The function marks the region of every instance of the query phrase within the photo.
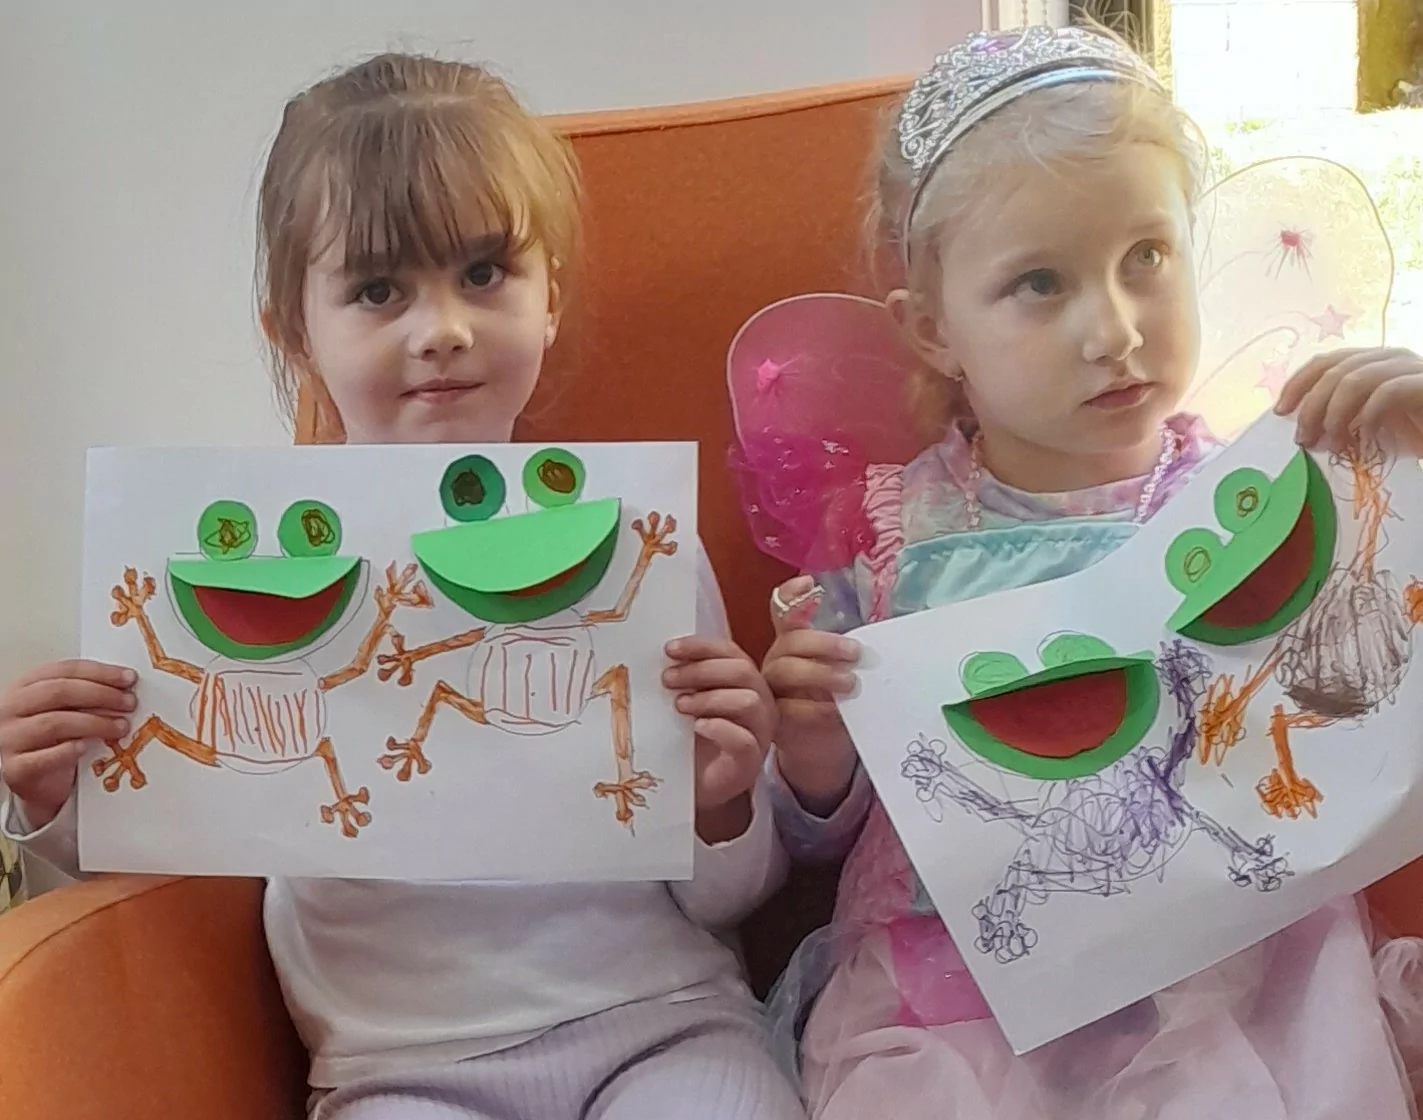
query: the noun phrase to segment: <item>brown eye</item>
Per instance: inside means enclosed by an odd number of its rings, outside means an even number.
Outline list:
[[[377,279],[366,284],[357,292],[357,300],[370,306],[378,307],[383,306],[392,300],[395,294],[393,285],[387,280]]]
[[[466,282],[476,289],[487,289],[496,286],[505,274],[505,270],[497,264],[491,261],[480,261],[474,263],[466,270],[465,277]]]

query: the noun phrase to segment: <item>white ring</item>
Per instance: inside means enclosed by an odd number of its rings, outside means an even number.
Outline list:
[[[805,604],[824,595],[824,590],[819,584],[813,584],[810,589],[794,598],[789,604],[781,598],[780,587],[773,589],[771,596],[772,609],[782,617],[786,617]]]

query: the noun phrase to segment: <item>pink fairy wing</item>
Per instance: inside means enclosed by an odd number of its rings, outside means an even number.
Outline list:
[[[825,571],[846,566],[874,540],[863,510],[865,469],[872,464],[905,464],[927,446],[924,428],[912,415],[909,382],[920,363],[882,303],[846,294],[813,294],[794,297],[762,309],[743,325],[728,350],[728,381],[737,441],[730,458],[740,484],[743,507],[760,549],[802,570]]]
[[[1201,301],[1202,347],[1198,374],[1182,408],[1200,414],[1216,437],[1229,441],[1272,405],[1288,377],[1314,356],[1338,348],[1381,345],[1394,271],[1392,252],[1378,212],[1363,183],[1349,169],[1326,159],[1292,156],[1253,164],[1223,179],[1201,200],[1196,225],[1197,280]]]

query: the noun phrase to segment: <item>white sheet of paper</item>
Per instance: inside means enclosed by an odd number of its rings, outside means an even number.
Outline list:
[[[380,658],[394,655],[396,633],[408,652],[479,629],[482,623],[446,598],[417,566],[404,585],[407,598],[421,584],[429,605],[397,604],[366,672],[335,688],[317,686],[351,663],[378,620],[377,594],[414,563],[410,535],[454,525],[441,506],[440,485],[447,464],[476,451],[496,464],[508,487],[500,517],[538,511],[521,482],[535,445],[310,447],[271,449],[95,449],[88,457],[81,640],[83,656],[132,666],[140,672],[135,729],[152,717],[170,729],[143,745],[131,774],[106,744],[94,744],[79,771],[79,854],[84,869],[197,874],[555,881],[686,879],[692,869],[692,731],[660,681],[666,641],[695,629],[697,530],[695,444],[567,444],[587,468],[582,502],[617,496],[623,502],[612,561],[605,577],[582,601],[542,621],[487,626],[482,640],[411,663],[411,682],[379,679]],[[171,557],[198,555],[198,519],[209,503],[225,499],[245,502],[258,522],[255,556],[279,556],[278,523],[289,504],[316,499],[336,510],[344,532],[338,554],[365,558],[363,578],[335,629],[303,651],[256,662],[213,654],[179,616],[167,571]],[[627,667],[633,769],[656,777],[627,826],[616,819],[615,797],[595,795],[595,785],[618,781],[613,695],[596,684],[619,664]],[[154,580],[154,594],[140,607],[164,655],[192,668],[164,671],[151,662],[140,621],[115,614],[127,569]],[[674,553],[652,552],[625,621],[583,622],[585,613],[615,608],[645,548],[633,522],[648,528],[655,512]],[[484,706],[482,724],[445,701],[436,705],[423,750],[428,773],[387,746],[411,740],[440,681]],[[366,799],[340,807],[327,760],[317,750],[325,738],[345,791]]]
[[[840,707],[872,780],[923,882],[1015,1051],[1026,1052],[1197,973],[1423,854],[1423,675],[1408,668],[1416,619],[1423,613],[1423,472],[1413,460],[1391,461],[1382,480],[1389,506],[1371,571],[1359,556],[1368,506],[1355,515],[1355,478],[1349,467],[1317,456],[1334,492],[1339,528],[1333,563],[1339,572],[1283,637],[1227,647],[1182,642],[1164,626],[1182,599],[1165,576],[1165,549],[1184,528],[1214,525],[1216,483],[1239,466],[1257,467],[1273,479],[1295,452],[1293,421],[1268,415],[1213,461],[1125,546],[1096,565],[1070,577],[871,625],[854,634],[865,645],[859,687]],[[1095,776],[1053,781],[1030,779],[988,762],[952,734],[941,709],[969,698],[958,672],[967,657],[981,651],[1007,651],[1035,672],[1044,640],[1065,631],[1103,638],[1118,653],[1152,652],[1162,684],[1156,721],[1138,747]],[[1272,711],[1301,712],[1280,679],[1309,677],[1312,662],[1363,685],[1363,716],[1287,730],[1296,774],[1322,794],[1321,802],[1299,795],[1280,817],[1267,812],[1258,783],[1283,777],[1270,734]],[[1220,760],[1202,761],[1200,746],[1211,702],[1227,684],[1236,698],[1261,665],[1268,667],[1244,710],[1241,736]],[[1339,637],[1331,646],[1302,639],[1321,630]]]

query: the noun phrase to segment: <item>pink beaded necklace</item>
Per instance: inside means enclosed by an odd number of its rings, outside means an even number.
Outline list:
[[[1162,449],[1151,474],[1143,485],[1132,522],[1140,524],[1146,520],[1156,493],[1166,473],[1179,457],[1181,450],[1180,440],[1175,431],[1167,425],[1161,427]],[[970,531],[980,528],[982,511],[978,495],[978,490],[982,472],[982,431],[974,432],[970,449],[970,472],[968,481],[963,491]]]

